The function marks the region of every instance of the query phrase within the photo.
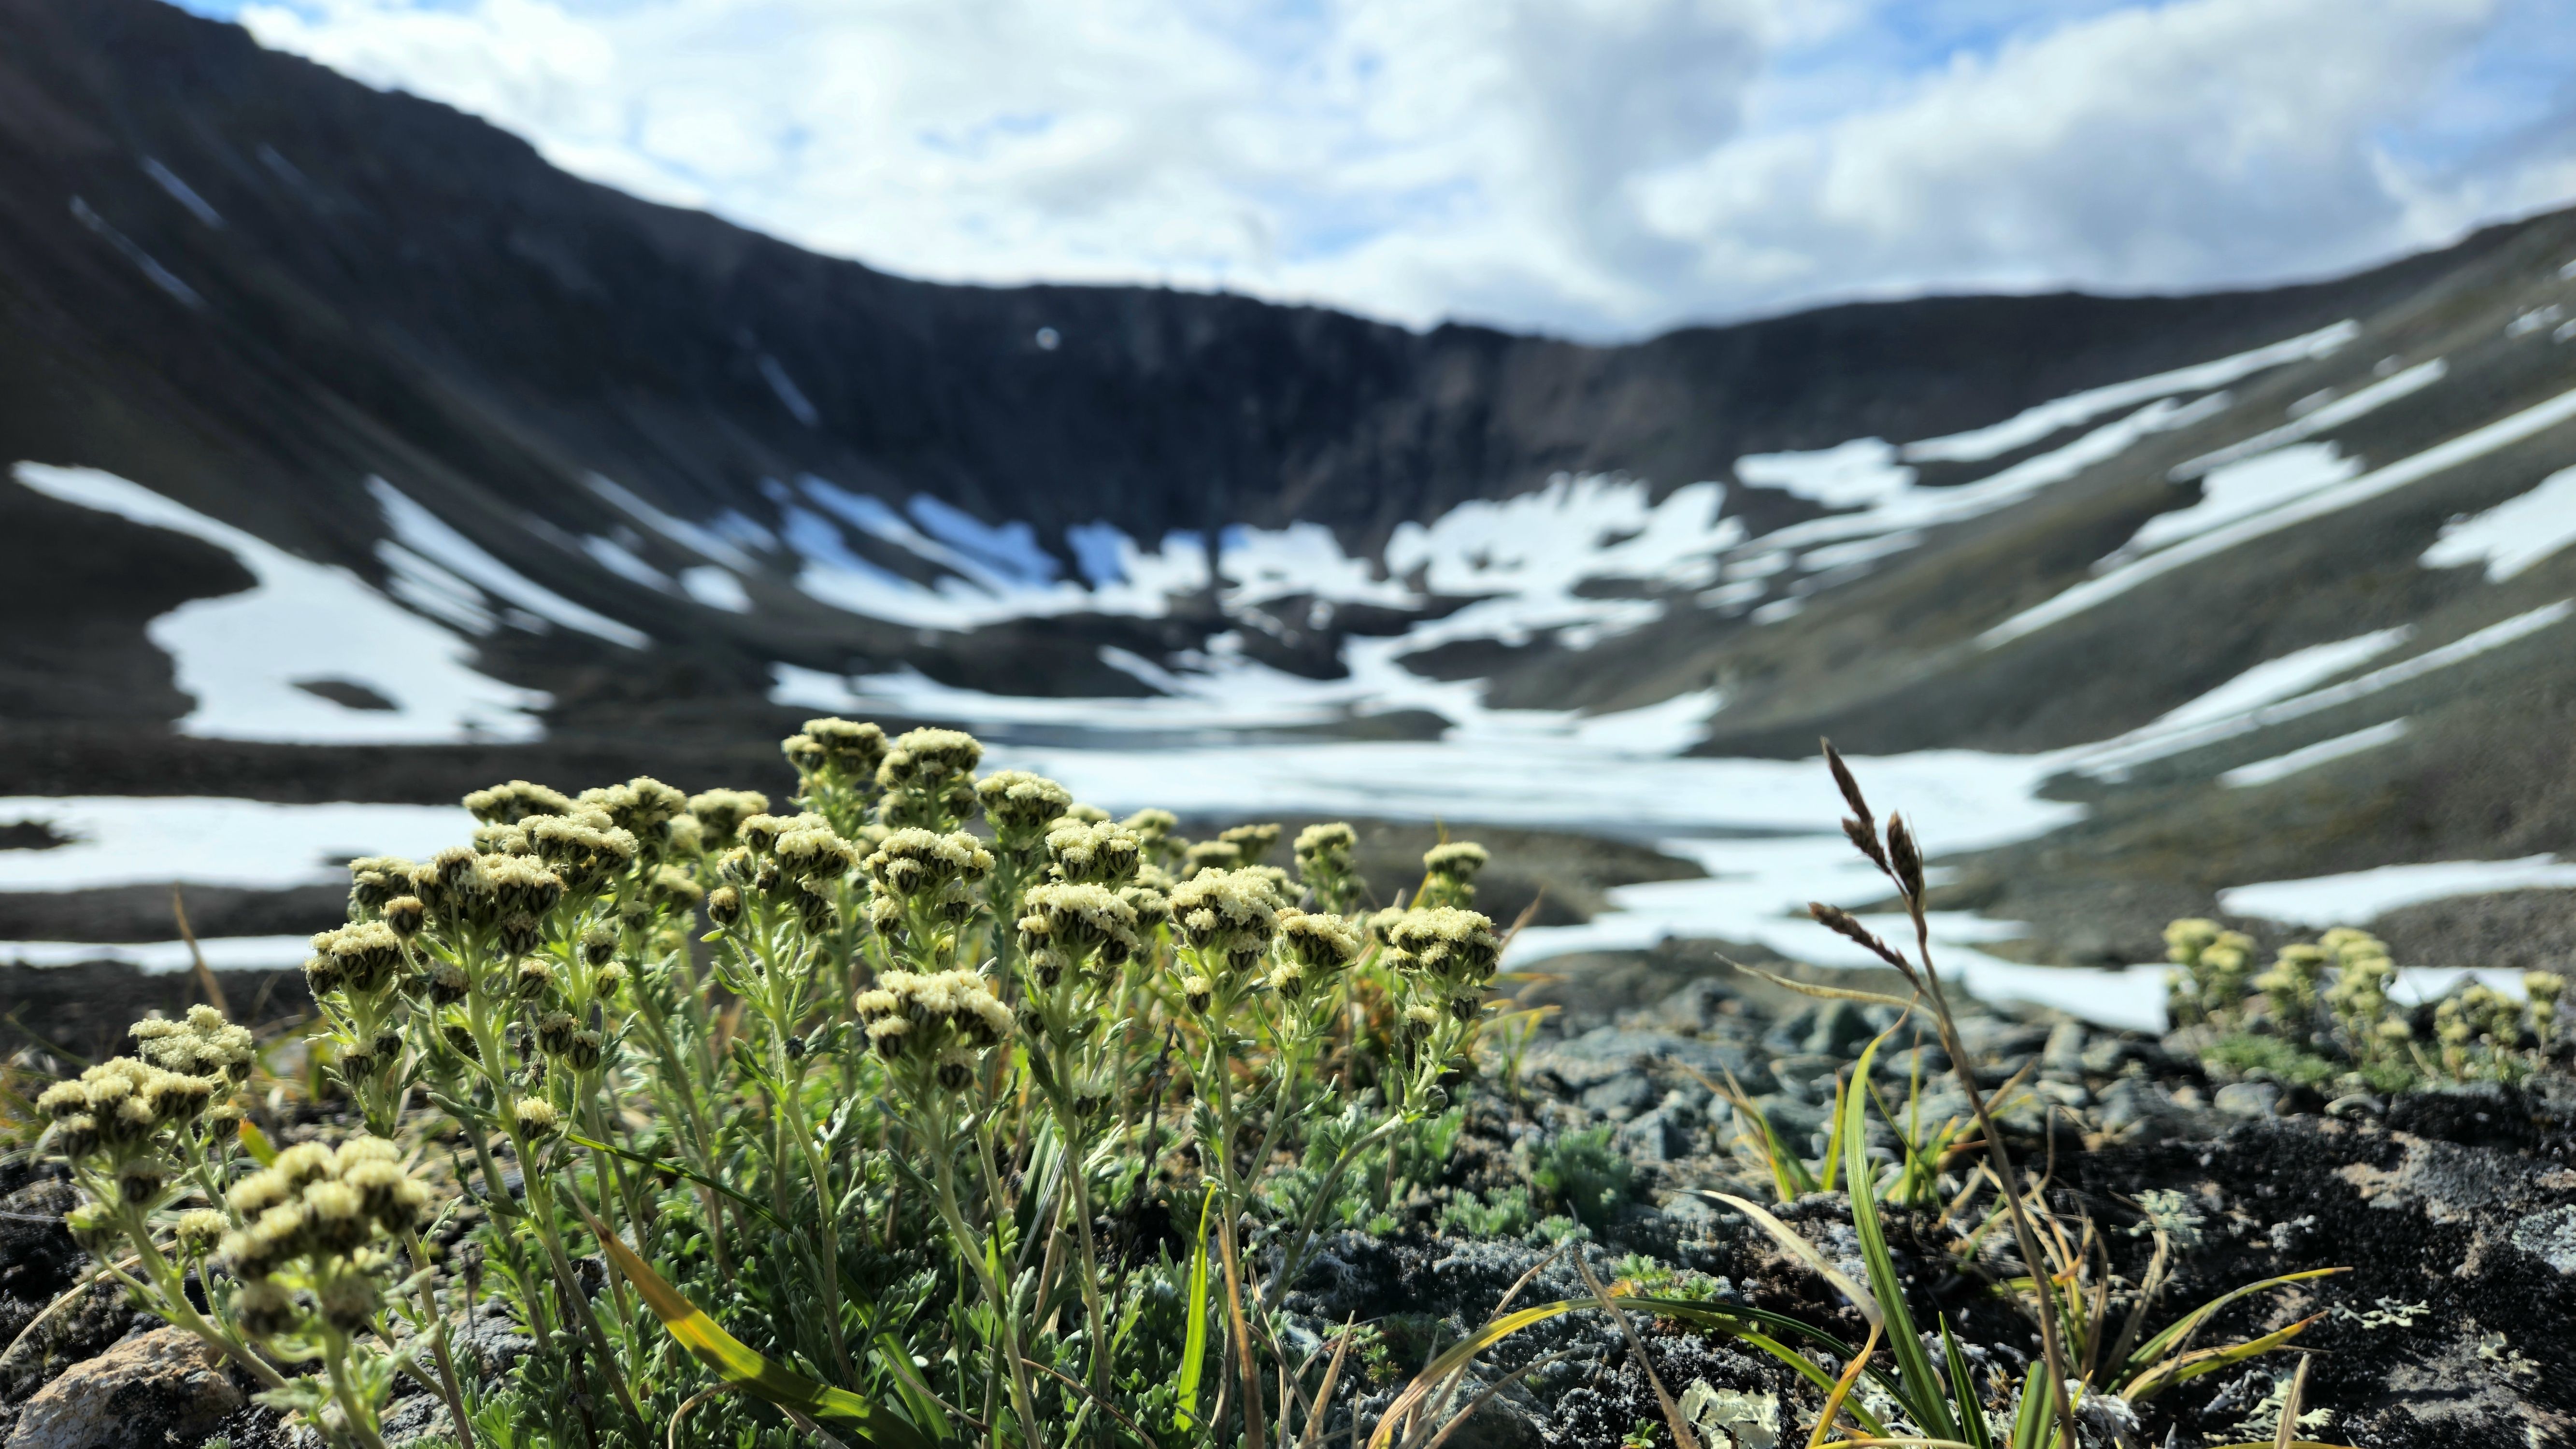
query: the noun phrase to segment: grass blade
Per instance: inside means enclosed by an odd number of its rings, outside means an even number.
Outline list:
[[[2046,1439],[2054,1417],[2055,1386],[2050,1383],[2045,1361],[2034,1361],[2026,1375],[2010,1441],[2010,1449],[2039,1449]]]
[[[2130,1356],[2126,1367],[2133,1372],[2149,1369],[2175,1354],[2214,1315],[2239,1299],[2280,1286],[2349,1271],[2348,1267],[2334,1267],[2287,1274],[2243,1286],[2211,1300],[2154,1336]]]
[[[1744,1214],[1839,1291],[1874,1325],[1886,1322],[1885,1310],[1874,1295],[1834,1267],[1815,1247],[1761,1207],[1737,1196],[1698,1188],[1702,1195],[1721,1202]]]
[[[1206,1354],[1210,1268],[1208,1246],[1208,1216],[1215,1197],[1212,1190],[1203,1201],[1191,1263],[1187,1294],[1187,1317],[1183,1354],[1176,1385],[1177,1393],[1174,1428],[1186,1431],[1194,1425]]]
[[[2227,1367],[2276,1348],[2327,1316],[2319,1313],[2252,1340],[2222,1348],[2205,1349],[2174,1358],[2133,1383],[2123,1394],[2133,1402],[2142,1402],[2175,1385]]]
[[[574,1204],[618,1270],[635,1287],[670,1334],[730,1386],[794,1413],[851,1422],[862,1442],[888,1449],[931,1449],[931,1442],[909,1423],[859,1395],[820,1384],[771,1361],[733,1337],[675,1289],[592,1214]]]
[[[1933,1366],[1912,1320],[1871,1193],[1871,1165],[1866,1152],[1866,1090],[1853,1090],[1845,1099],[1841,1146],[1846,1158],[1852,1219],[1871,1287],[1884,1309],[1889,1349],[1906,1389],[1902,1397],[1917,1424],[1930,1436],[1957,1440],[1959,1431],[1950,1398]],[[1854,1066],[1854,1082],[1867,1082],[1877,1049],[1886,1039],[1884,1033],[1867,1046]]]
[[[1976,1449],[1992,1449],[1992,1433],[1981,1407],[1971,1369],[1945,1317],[1939,1323],[1951,1393],[1959,1412],[1962,1437]]]

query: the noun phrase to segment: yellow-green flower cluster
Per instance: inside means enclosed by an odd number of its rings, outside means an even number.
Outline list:
[[[855,998],[854,1006],[871,1047],[889,1063],[916,1071],[950,1091],[961,1091],[972,1082],[976,1056],[1007,1039],[1013,1027],[1013,1014],[992,991],[991,983],[977,972],[956,970],[931,973],[889,972]]]
[[[2389,996],[2399,975],[2384,943],[2368,932],[2340,926],[2321,935],[2316,947],[2334,966],[2335,978],[2321,995],[2339,1031],[2358,1058],[2367,1061],[2403,1060],[2413,1030],[2405,1015],[2395,1010]]]
[[[373,1322],[381,1302],[380,1276],[393,1260],[370,1246],[380,1236],[398,1238],[418,1230],[430,1217],[431,1193],[403,1168],[396,1148],[381,1139],[360,1135],[335,1150],[307,1142],[281,1151],[272,1165],[239,1181],[226,1196],[227,1207],[243,1225],[221,1236],[220,1261],[244,1285],[233,1314],[254,1337],[271,1337],[297,1327],[299,1305],[290,1289],[297,1283],[309,1284],[322,1320],[341,1333],[359,1333]]]
[[[710,850],[730,846],[742,821],[753,816],[766,814],[770,807],[769,798],[760,791],[717,789],[690,796],[687,802],[688,813],[698,822],[701,847]]]
[[[1258,868],[1228,869],[1208,868],[1175,885],[1169,894],[1172,924],[1206,967],[1220,966],[1239,977],[1258,969],[1276,932],[1279,912],[1284,907],[1272,876]]]
[[[38,1097],[38,1109],[50,1118],[54,1146],[76,1164],[115,1180],[118,1195],[129,1204],[151,1207],[172,1171],[161,1140],[164,1130],[195,1123],[230,1085],[224,1077],[177,1072],[121,1056],[86,1069],[77,1081],[57,1082]]]
[[[1236,847],[1239,865],[1258,866],[1264,863],[1277,844],[1282,832],[1282,827],[1274,823],[1245,823],[1220,831],[1218,842]]]
[[[2175,1023],[2232,1022],[2240,1013],[2250,975],[2254,941],[2242,933],[2221,928],[2216,922],[2195,918],[2174,921],[2164,931],[2168,960],[2182,969],[2171,977],[2169,1004]]]
[[[1354,902],[1359,884],[1354,861],[1356,833],[1348,823],[1334,822],[1308,826],[1294,839],[1293,852],[1300,884],[1325,911],[1345,914]]]
[[[1016,859],[1026,859],[1073,804],[1071,793],[1056,781],[1025,771],[1005,770],[981,778],[974,788],[986,819],[993,830],[997,847]]]
[[[1105,821],[1087,822],[1067,818],[1056,820],[1044,838],[1051,862],[1050,874],[1058,881],[1120,887],[1136,879],[1144,854],[1144,845],[1132,827]]]
[[[1022,916],[1017,923],[1020,946],[1040,987],[1051,990],[1068,969],[1124,966],[1141,948],[1135,904],[1107,886],[1089,883],[1047,883],[1031,887],[1024,895]]]
[[[229,1023],[215,1007],[201,1004],[190,1008],[184,1020],[146,1019],[129,1028],[143,1061],[171,1072],[226,1081],[237,1086],[247,1080],[255,1058],[256,1042],[250,1029]]]
[[[1484,846],[1473,842],[1457,841],[1436,845],[1422,856],[1425,876],[1418,904],[1429,907],[1466,907],[1472,905],[1476,896],[1475,877],[1489,863],[1490,854]]]
[[[1481,1009],[1485,990],[1498,966],[1501,946],[1489,918],[1477,912],[1455,907],[1438,906],[1382,913],[1372,922],[1387,947],[1386,963],[1400,975],[1411,979],[1417,993],[1432,1000],[1416,1005],[1441,1004],[1460,1022],[1472,1020]]]
[[[1277,962],[1272,969],[1266,983],[1284,999],[1294,1002],[1328,989],[1362,950],[1360,927],[1342,915],[1326,912],[1310,912],[1293,908],[1280,911],[1277,920]]]
[[[938,831],[956,830],[977,803],[973,771],[981,760],[983,746],[970,735],[954,730],[925,728],[906,732],[892,743],[877,771],[877,785],[884,795],[879,807],[881,822],[894,829],[909,827]]]

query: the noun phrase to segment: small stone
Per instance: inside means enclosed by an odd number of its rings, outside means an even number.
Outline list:
[[[190,1332],[174,1326],[125,1339],[100,1356],[70,1368],[27,1400],[6,1449],[96,1449],[100,1445],[193,1443],[222,1418],[240,1408],[245,1400],[215,1351]]]
[[[2561,1275],[2576,1276],[2576,1205],[2565,1205],[2520,1218],[2511,1231],[2510,1240],[2515,1247],[2538,1258]]]
[[[1618,1120],[1624,1120],[1657,1100],[1657,1094],[1650,1079],[1642,1072],[1623,1073],[1585,1089],[1579,1094],[1579,1101],[1588,1110]]]
[[[2068,1019],[2051,1028],[2041,1055],[2042,1070],[2062,1077],[2080,1079],[2084,1071],[2084,1054],[2087,1043],[2087,1031],[2082,1023]]]
[[[1847,1059],[1856,1055],[1873,1034],[1870,1024],[1850,1002],[1837,1000],[1821,1007],[1803,1043],[1805,1053]]]
[[[2280,1086],[2267,1082],[2242,1082],[2228,1084],[2219,1088],[2214,1096],[2214,1104],[2218,1111],[2229,1115],[2245,1117],[2267,1117],[2272,1115],[2281,1094]]]

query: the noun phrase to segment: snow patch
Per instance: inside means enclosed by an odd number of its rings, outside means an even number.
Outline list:
[[[461,807],[357,803],[285,804],[212,797],[89,797],[0,797],[0,820],[41,820],[71,843],[45,850],[0,851],[0,891],[59,891],[173,883],[269,890],[346,882],[345,863],[356,856],[390,853],[423,860],[442,847],[466,842],[474,822]]]
[[[752,613],[753,604],[742,582],[735,574],[720,566],[709,564],[684,568],[677,576],[678,583],[690,598],[705,606],[732,613]]]
[[[2576,542],[2576,467],[2551,474],[2530,491],[2476,515],[2446,523],[2439,538],[2418,560],[2425,568],[2450,568],[2476,563],[2485,563],[2487,581],[2501,583]]]
[[[110,943],[47,941],[0,941],[0,960],[21,967],[54,968],[104,961],[127,963],[148,974],[169,974],[192,970],[195,958],[185,940],[144,943]],[[308,935],[207,937],[196,942],[210,970],[223,971],[294,969],[312,954]]]
[[[550,696],[498,682],[470,669],[471,647],[455,635],[377,593],[347,569],[313,563],[111,473],[21,461],[11,470],[18,483],[55,499],[201,539],[229,551],[258,581],[248,592],[186,602],[146,625],[147,637],[172,658],[176,685],[195,701],[177,729],[193,736],[306,743],[516,742],[541,738],[543,726],[527,712],[550,706]],[[392,588],[438,602],[426,611],[456,620],[473,617],[463,602],[447,596],[435,566],[413,558],[422,569],[408,578],[397,570]],[[391,710],[348,708],[297,686],[317,678],[357,682],[395,705]]]
[[[2576,613],[2576,603],[2562,601],[2491,624],[2459,639],[2338,684],[2316,688],[2221,715],[2214,706],[2200,718],[2153,724],[2104,744],[2074,752],[2072,768],[2099,779],[2124,780],[2137,765],[2354,702],[2504,646],[2559,623]],[[2393,630],[2300,652],[2257,669],[2280,669],[2260,686],[2247,684],[2243,697],[2310,669],[2319,680],[2353,666],[2340,655],[2324,651],[2359,650],[2365,641],[2406,637],[2406,631]],[[2201,708],[2198,701],[2173,714]]]
[[[2405,737],[2409,727],[2408,719],[2398,718],[2224,772],[2218,779],[2227,788],[2246,788],[2271,783],[2328,762],[2375,749]]]
[[[640,523],[685,548],[744,573],[758,573],[760,565],[736,543],[722,533],[723,521],[715,528],[704,527],[667,513],[610,479],[593,472],[584,479],[588,487]],[[751,541],[757,546],[773,550],[778,546],[774,536],[737,513],[727,517],[752,530]]]
[[[652,642],[644,633],[563,597],[518,573],[382,478],[371,475],[366,485],[381,509],[397,544],[531,615],[553,624],[631,648],[644,648]]]
[[[2386,913],[2430,901],[2519,890],[2576,887],[2576,864],[2560,863],[2548,854],[2503,861],[2452,861],[2393,866],[2306,879],[2257,883],[2220,889],[2217,899],[2223,912],[2300,926],[2366,925]]]
[[[2396,373],[2340,400],[2321,397],[2317,406],[2305,410],[2295,403],[2290,410],[2294,421],[2176,466],[2168,475],[2176,481],[2187,481],[2230,463],[2328,431],[2438,382],[2448,374],[2447,362],[2438,358]]]
[[[2162,575],[2261,537],[2325,516],[2508,447],[2576,416],[2576,389],[2391,464],[2205,531],[2159,551],[2117,565],[1989,629],[1979,640],[1982,647],[1992,648],[2065,621]]]
[[[2108,412],[2178,394],[2220,388],[2242,378],[2276,366],[2328,356],[2357,338],[2361,330],[2357,321],[2345,320],[2311,333],[2221,359],[2078,393],[2030,408],[2000,424],[1905,445],[1901,456],[1910,461],[1982,462],[2038,442],[2052,434]]]
[[[2188,506],[2150,517],[2110,559],[2117,562],[2200,535],[2352,479],[2363,471],[2360,460],[2340,456],[2332,443],[2300,443],[2218,465],[2200,477],[2201,498]]]

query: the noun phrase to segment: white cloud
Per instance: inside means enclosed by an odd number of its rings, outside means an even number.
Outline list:
[[[2576,196],[2569,104],[2532,52],[2576,53],[2547,18],[2551,0],[2187,0],[2158,4],[1860,0],[1453,0],[1181,3],[1159,0],[252,0],[241,16],[263,43],[457,105],[527,136],[567,169],[900,272],[951,280],[1159,280],[1331,303],[1420,323],[1455,316],[1607,336],[1830,297],[1980,286],[2170,288],[2315,274],[2439,240],[2468,223]]]

